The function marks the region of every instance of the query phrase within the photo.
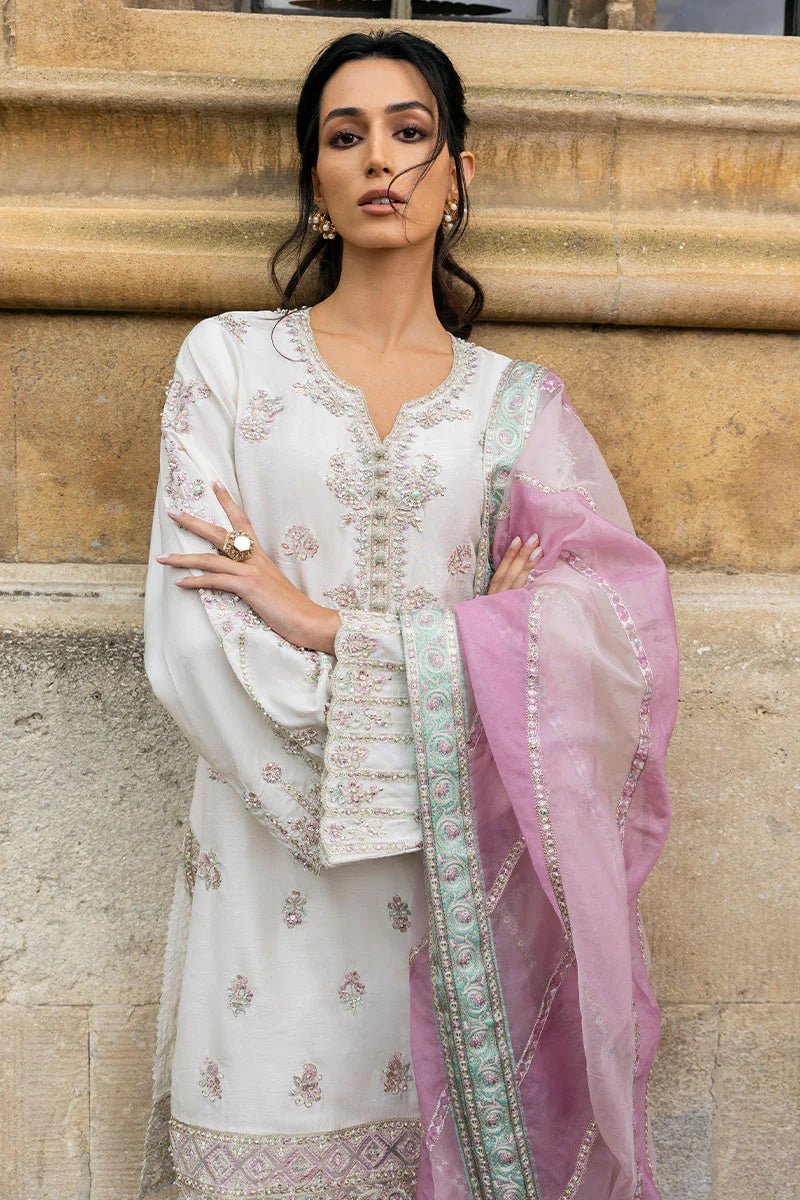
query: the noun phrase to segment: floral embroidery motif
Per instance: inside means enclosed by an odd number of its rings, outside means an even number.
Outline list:
[[[167,469],[164,485],[164,494],[170,508],[174,510],[187,512],[208,520],[208,515],[199,501],[205,493],[205,485],[202,479],[192,479],[181,465],[178,445],[172,437],[167,436],[164,440]]]
[[[192,898],[196,879],[199,853],[199,842],[190,825],[185,832],[183,850],[184,879],[189,897]]]
[[[261,388],[249,400],[243,414],[238,423],[238,432],[241,437],[252,442],[259,442],[265,440],[271,431],[273,421],[277,415],[285,409],[284,403],[278,398]]]
[[[299,561],[303,561],[316,555],[319,548],[319,541],[308,528],[302,525],[293,525],[288,529],[281,545],[286,554],[295,558]]]
[[[399,1052],[392,1055],[387,1065],[383,1070],[384,1084],[384,1093],[398,1093],[407,1091],[411,1081],[411,1062],[404,1062]]]
[[[407,932],[410,925],[411,909],[407,902],[403,900],[397,893],[387,905],[388,915],[393,928],[401,932]]]
[[[213,782],[221,782],[221,777],[220,773],[213,768],[209,766],[207,773],[209,780]]]
[[[235,317],[230,311],[216,316],[215,319],[220,324],[242,343],[249,329],[249,323],[244,319]]]
[[[221,1081],[224,1077],[217,1062],[207,1057],[200,1073],[198,1085],[203,1096],[212,1102],[219,1100],[222,1095],[222,1088]]]
[[[358,596],[355,588],[350,585],[339,585],[333,588],[324,590],[323,594],[327,599],[331,600],[334,606],[342,608],[357,607],[358,603]]]
[[[289,1094],[296,1104],[309,1108],[315,1103],[320,1101],[322,1096],[320,1083],[322,1078],[316,1065],[309,1063],[304,1063],[302,1075],[293,1077],[294,1087]]]
[[[240,624],[253,628],[262,627],[266,628],[265,624],[249,605],[235,594],[227,592],[208,589],[200,589],[200,594],[205,607],[212,613],[221,614],[222,620],[219,626],[219,630],[223,636],[228,635]]]
[[[189,407],[199,400],[210,400],[212,395],[208,387],[199,379],[182,379],[179,375],[175,375],[165,390],[166,400],[162,411],[161,422],[162,433],[166,434],[171,431],[177,433],[187,433],[189,429]]]
[[[205,884],[206,890],[218,890],[222,881],[221,864],[214,850],[206,850],[199,855],[196,872],[196,877],[202,879]]]
[[[263,808],[263,804],[256,792],[249,791],[244,793],[243,800],[245,807],[252,812],[260,812]]]
[[[301,925],[306,914],[307,899],[297,890],[293,890],[286,898],[283,905],[283,920],[287,927],[291,929]]]
[[[440,603],[439,599],[428,589],[420,585],[405,592],[402,601],[402,608],[405,610],[413,610],[425,608],[438,607]]]
[[[235,1016],[246,1012],[253,1000],[253,993],[248,984],[247,976],[239,974],[234,978],[227,991],[227,1000],[228,1006],[233,1012]]]
[[[420,529],[422,508],[435,496],[444,495],[444,488],[437,478],[442,467],[433,456],[425,454],[411,458],[416,433],[445,421],[470,419],[473,412],[456,404],[464,389],[474,379],[479,347],[463,339],[452,336],[453,366],[446,379],[428,394],[403,403],[389,435],[381,441],[375,430],[363,390],[336,376],[319,353],[311,327],[308,306],[287,311],[285,321],[288,333],[306,368],[306,377],[295,381],[294,389],[338,417],[346,417],[354,449],[331,454],[326,484],[343,508],[339,526],[354,529],[355,587],[359,603],[377,610],[386,610],[403,589],[405,583],[408,529]]]
[[[368,750],[365,746],[341,744],[336,746],[330,755],[331,765],[334,769],[343,773],[357,769],[367,756]]]
[[[267,782],[274,783],[280,781],[282,777],[282,771],[279,765],[274,762],[269,762],[262,767],[262,778]]]
[[[332,797],[336,803],[337,807],[350,816],[357,813],[366,805],[373,801],[382,789],[376,784],[362,784],[355,778],[350,777],[336,785],[332,790]]]
[[[356,631],[351,631],[344,634],[340,640],[337,648],[341,657],[364,658],[370,658],[375,652],[377,648],[377,640],[363,633]]]
[[[350,971],[345,974],[344,982],[340,986],[338,990],[339,1001],[342,1006],[352,1012],[356,1012],[363,1004],[363,999],[366,988],[357,971]]]
[[[468,542],[463,542],[456,546],[448,558],[447,563],[447,567],[448,571],[451,575],[464,574],[468,573],[472,568],[472,545]]]

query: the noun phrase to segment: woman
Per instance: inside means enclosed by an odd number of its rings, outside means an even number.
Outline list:
[[[658,556],[635,537],[617,489],[553,371],[486,350],[464,338],[483,303],[480,287],[450,256],[475,164],[465,144],[463,87],[450,61],[434,44],[404,32],[347,35],[327,45],[311,68],[298,101],[301,219],[275,260],[301,242],[308,223],[317,234],[274,311],[226,313],[196,324],[181,346],[164,410],[161,467],[146,597],[146,668],[154,690],[201,756],[170,922],[141,1200],[174,1177],[184,1197],[379,1200],[564,1197],[604,1200],[657,1197],[644,1098],[659,1031],[637,894],[665,840],[669,811],[661,766],[676,707],[674,630],[666,573]],[[318,266],[317,303],[290,308],[289,301],[310,262]]]

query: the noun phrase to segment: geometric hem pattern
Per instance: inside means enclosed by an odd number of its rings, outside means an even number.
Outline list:
[[[303,1134],[235,1134],[188,1124],[173,1117],[170,1121],[170,1145],[178,1184],[191,1200],[414,1200],[422,1134],[421,1124],[418,1118],[384,1120],[332,1131]]]

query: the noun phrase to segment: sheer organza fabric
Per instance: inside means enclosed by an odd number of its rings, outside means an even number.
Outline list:
[[[491,548],[496,567],[513,535],[539,534],[544,553],[528,586],[457,604],[449,640],[451,697],[424,672],[447,653],[445,626],[438,656],[430,649],[442,619],[439,610],[405,617],[408,670],[421,681],[412,699],[426,845],[428,929],[411,961],[412,1057],[425,1133],[417,1200],[469,1200],[472,1196],[524,1200],[659,1200],[645,1094],[660,1035],[660,1013],[649,978],[650,955],[639,911],[639,892],[663,849],[671,819],[663,764],[677,709],[678,667],[674,619],[667,572],[658,554],[636,536],[620,493],[593,439],[576,414],[556,374],[542,379],[536,419],[509,474]],[[447,734],[431,736],[431,721],[448,702],[455,703],[450,757]],[[465,826],[460,832],[443,810],[457,775]],[[447,889],[462,873],[472,884],[448,906]],[[470,923],[484,932],[471,944],[464,939]]]

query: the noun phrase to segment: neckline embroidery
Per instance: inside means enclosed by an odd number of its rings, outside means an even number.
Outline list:
[[[360,386],[350,383],[333,371],[319,351],[310,321],[310,305],[304,305],[289,311],[287,318],[293,336],[292,340],[302,356],[330,386],[353,399],[358,406],[364,422],[370,431],[373,439],[379,446],[388,446],[397,439],[410,413],[456,395],[472,377],[478,348],[475,344],[459,337],[448,331],[453,353],[451,368],[445,379],[425,394],[403,402],[390,429],[384,438],[380,437],[371,415],[364,391]]]

